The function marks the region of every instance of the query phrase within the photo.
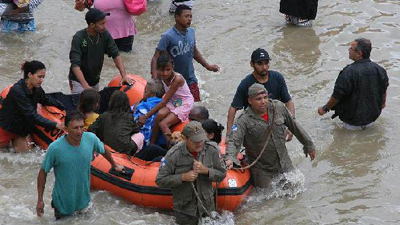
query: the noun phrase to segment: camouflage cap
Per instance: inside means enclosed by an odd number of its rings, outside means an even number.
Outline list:
[[[206,132],[204,130],[201,123],[196,121],[192,121],[187,124],[184,127],[181,133],[183,135],[189,139],[194,142],[199,142],[207,140]]]
[[[248,91],[248,95],[249,97],[253,97],[254,96],[262,93],[266,93],[268,96],[268,91],[266,89],[263,85],[258,83],[255,83],[249,87]]]

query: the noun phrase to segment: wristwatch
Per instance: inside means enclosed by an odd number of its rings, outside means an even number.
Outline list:
[[[322,108],[325,112],[329,112],[330,110],[330,108],[329,110],[325,104]]]

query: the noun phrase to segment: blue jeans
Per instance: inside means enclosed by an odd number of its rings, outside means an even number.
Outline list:
[[[30,20],[26,22],[20,22],[8,20],[3,20],[5,19],[1,20],[1,32],[6,33],[16,32],[17,33],[22,33],[26,31],[36,31],[36,27],[34,19]]]

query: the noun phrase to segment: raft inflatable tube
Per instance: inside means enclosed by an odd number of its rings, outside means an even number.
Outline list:
[[[122,77],[119,75],[114,76],[112,80],[109,82],[108,86],[111,87],[121,87],[120,91],[124,92],[127,94],[130,101],[130,105],[136,104],[142,100],[145,87],[147,83],[147,81],[142,77],[138,75],[131,74],[127,74],[127,76],[133,80],[133,84],[131,85],[123,84],[122,86],[120,85]]]
[[[173,200],[172,193],[170,189],[161,188],[156,185],[155,180],[160,166],[160,162],[151,162],[145,161],[119,153],[106,146],[112,153],[115,162],[126,167],[125,173],[118,172],[112,169],[108,161],[101,155],[96,156],[91,163],[91,189],[105,190],[130,202],[136,205],[147,207],[172,210],[173,208]],[[247,169],[242,171],[238,170],[228,170],[226,178],[222,181],[218,183],[217,195],[217,206],[219,211],[224,210],[235,211],[248,195],[252,188],[250,177],[250,171]],[[213,184],[215,189],[216,183]]]
[[[44,150],[46,150],[50,144],[65,133],[63,130],[53,129],[49,129],[39,126],[34,126],[32,136],[34,143]],[[37,104],[37,113],[50,120],[56,122],[63,122],[65,117],[65,112],[53,106],[42,106],[41,104]],[[0,95],[0,110],[2,107],[2,103],[8,94],[10,90],[13,85],[10,85],[3,89]]]

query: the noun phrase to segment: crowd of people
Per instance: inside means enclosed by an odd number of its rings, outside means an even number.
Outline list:
[[[37,104],[52,105],[64,110],[64,105],[46,94],[41,87],[47,70],[44,64],[36,60],[23,63],[23,78],[15,83],[2,103],[0,114],[0,149],[11,144],[18,153],[32,148],[30,134],[34,126],[56,129],[65,129],[67,134],[53,142],[49,147],[38,174],[38,192],[37,213],[40,217],[44,212],[43,196],[47,175],[53,167],[56,179],[51,202],[57,220],[84,209],[90,205],[89,183],[90,167],[93,152],[102,153],[115,170],[123,172],[124,168],[115,163],[109,151],[104,148],[104,143],[119,152],[148,161],[157,159],[161,161],[159,171],[155,183],[161,187],[172,189],[177,224],[198,224],[199,219],[215,209],[212,182],[218,182],[224,179],[228,169],[242,164],[237,158],[240,148],[244,145],[253,185],[260,188],[269,188],[273,179],[294,169],[285,144],[295,136],[304,147],[304,154],[312,160],[316,158],[316,147],[308,134],[295,119],[295,105],[287,87],[284,75],[269,68],[271,57],[265,49],[259,48],[253,51],[250,58],[250,66],[254,70],[240,82],[227,114],[227,135],[222,137],[223,125],[209,118],[209,111],[203,106],[195,105],[201,98],[193,64],[193,58],[209,71],[219,71],[218,65],[208,63],[196,47],[195,30],[191,28],[193,0],[173,0],[170,11],[174,13],[175,24],[162,35],[151,61],[151,79],[147,82],[141,102],[131,105],[127,95],[120,91],[113,91],[107,112],[99,115],[97,111],[100,103],[99,82],[105,54],[112,57],[121,76],[121,82],[129,84],[133,82],[126,73],[120,51],[131,51],[135,33],[133,16],[123,13],[112,14],[123,3],[118,2],[111,6],[109,2],[96,0],[93,7],[84,15],[88,26],[75,34],[71,44],[69,81],[72,94],[80,94],[77,110],[68,111],[64,123],[56,123],[36,113]],[[355,62],[343,68],[337,79],[332,96],[326,104],[316,110],[320,116],[332,110],[349,129],[365,129],[372,126],[386,104],[387,89],[389,82],[385,69],[370,60],[372,46],[369,39],[359,38],[350,43],[349,58]],[[315,17],[318,0],[310,1],[310,5],[292,10],[297,1],[282,0],[280,11],[285,14],[287,22],[307,27]],[[182,131],[183,142],[171,145],[171,126],[188,120]],[[134,29],[127,31],[115,24],[125,20]],[[217,143],[226,143],[226,154],[221,158]],[[31,0],[25,5],[31,10],[38,0]],[[28,22],[23,29],[31,27],[33,22]],[[235,119],[238,110],[244,111]],[[199,198],[195,196],[194,189],[199,193]]]

